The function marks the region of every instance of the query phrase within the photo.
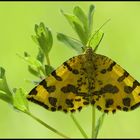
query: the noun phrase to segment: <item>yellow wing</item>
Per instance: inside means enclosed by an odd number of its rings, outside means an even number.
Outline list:
[[[39,104],[47,109],[52,111],[61,110],[65,112],[72,111],[70,112],[74,112],[76,110],[81,110],[83,106],[89,104],[88,100],[85,98],[83,97],[87,94],[88,80],[84,77],[86,77],[86,75],[83,70],[83,64],[85,63],[85,59],[84,55],[80,55],[75,57],[74,57],[65,62],[58,68],[50,74],[47,78],[42,81],[33,89],[31,91],[28,95],[27,99],[38,104]]]
[[[140,106],[140,86],[139,82],[135,80],[132,76],[112,60],[107,57],[102,55],[96,54],[92,51],[92,48],[88,48],[85,54],[79,55],[72,58],[65,62],[58,68],[50,74],[47,78],[42,81],[33,89],[31,91],[28,95],[27,99],[41,105],[47,109],[52,111],[61,110],[65,112],[69,111],[74,112],[77,110],[81,110],[83,106],[87,105],[90,103],[95,106],[100,110],[106,113],[111,112],[115,113],[117,109],[125,111],[133,110]]]
[[[125,111],[133,110],[138,107],[140,106],[140,86],[139,82],[134,79],[130,74],[109,58],[105,56],[97,54],[95,54],[95,60],[94,64],[97,69],[96,68],[95,75],[95,87],[94,92],[92,98],[92,104],[95,104],[99,110],[106,112],[106,113],[111,112],[115,113],[117,109]]]

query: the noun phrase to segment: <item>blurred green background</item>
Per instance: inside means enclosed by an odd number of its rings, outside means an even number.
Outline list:
[[[56,32],[61,32],[72,36],[77,37],[66,20],[60,12],[61,9],[68,13],[72,13],[73,7],[78,5],[86,11],[88,10],[90,4],[94,4],[96,8],[94,16],[94,30],[99,28],[107,19],[111,18],[111,20],[102,30],[104,31],[105,35],[97,52],[112,58],[131,74],[136,79],[140,82],[140,2],[0,2],[0,65],[6,69],[6,77],[11,88],[16,87],[22,87],[29,91],[35,86],[26,82],[25,79],[33,80],[37,80],[37,78],[31,75],[27,70],[27,63],[20,59],[16,54],[17,53],[23,55],[24,50],[36,57],[38,49],[35,43],[32,41],[31,36],[34,32],[34,25],[44,21],[46,26],[51,28],[54,38],[54,44],[50,54],[51,62],[55,68],[72,56],[76,55],[75,52],[56,40]],[[15,110],[4,101],[0,100],[0,138],[61,138],[56,134],[47,129],[27,115]],[[128,113],[119,111],[114,115],[110,114],[106,116],[102,127],[99,133],[99,138],[140,138],[140,110],[139,108]],[[72,138],[80,138],[82,136],[71,119],[69,114],[65,114],[61,112],[56,112],[54,113],[46,110],[36,104],[30,103],[30,108],[33,114],[50,125]],[[89,136],[91,132],[91,105],[83,109],[80,113],[78,112],[75,114],[78,120]],[[99,110],[96,115],[100,115]]]

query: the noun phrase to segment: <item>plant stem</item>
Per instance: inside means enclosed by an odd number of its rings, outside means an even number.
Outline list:
[[[81,133],[84,137],[84,138],[88,138],[87,134],[85,132],[80,125],[76,119],[71,112],[71,117],[74,122]]]
[[[40,120],[40,119],[36,117],[28,111],[25,111],[23,112],[30,116],[37,121],[47,128],[54,132],[55,133],[65,138],[70,138],[68,137],[55,129],[44,122]]]
[[[48,65],[50,66],[50,61],[49,56],[50,55],[46,54],[46,60]]]
[[[99,130],[101,127],[102,126],[105,115],[105,113],[104,113],[99,117],[95,131],[95,137],[96,139],[99,132]]]
[[[95,128],[95,116],[96,118],[95,113],[95,108],[96,107],[92,106],[92,131],[91,138],[96,138],[95,135],[96,137],[95,133],[96,135]]]

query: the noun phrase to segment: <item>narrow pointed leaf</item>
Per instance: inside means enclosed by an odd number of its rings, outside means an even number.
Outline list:
[[[64,13],[62,9],[61,12],[67,20],[74,30],[75,30],[74,24],[72,23],[77,22],[75,23],[80,24],[80,22],[76,16]],[[82,24],[81,23],[81,25],[82,25]]]
[[[83,52],[82,47],[83,45],[79,42],[64,34],[60,33],[57,34],[57,39],[67,45],[67,46],[72,48],[78,52],[78,54],[81,54]]]
[[[78,18],[74,15],[70,15],[65,13],[61,10],[62,14],[66,17],[67,20],[75,31],[79,37],[81,41],[83,44],[84,45],[86,45],[87,41],[87,37],[85,33],[85,31],[82,24]]]
[[[18,88],[14,94],[13,99],[13,103],[14,107],[22,111],[28,111],[28,102],[26,98],[26,94],[28,94],[21,88],[19,88],[19,90]]]
[[[104,113],[99,117],[95,131],[95,138],[97,138],[98,134],[99,131],[103,123],[104,117],[105,117],[105,113]]]
[[[99,31],[97,33],[92,36],[89,42],[89,46],[93,47],[94,48],[99,44],[102,39],[102,38],[104,34],[103,32]]]
[[[33,67],[31,68],[38,72],[40,73],[40,72],[44,73],[44,69],[43,66],[40,61],[39,61],[35,58],[31,56],[26,52],[25,51],[24,56],[22,56],[18,54],[16,54],[30,65],[30,67]]]
[[[90,5],[88,16],[88,30],[89,36],[92,32],[93,24],[93,16],[95,8],[95,6],[94,5]]]
[[[0,91],[0,99],[1,99],[6,102],[12,104],[13,103],[12,96],[9,96],[9,95],[2,91]]]
[[[52,47],[53,43],[52,33],[51,32],[49,28],[45,27],[44,23],[42,22],[39,24],[41,25],[37,25],[36,23],[35,27],[35,31],[36,35],[33,35],[31,36],[34,41],[38,46],[39,44],[40,49],[41,48],[45,55],[47,55],[50,51]]]
[[[28,71],[35,76],[36,76],[40,78],[40,73],[34,69],[29,65],[28,66]]]
[[[43,64],[45,56],[41,49],[39,49],[38,53],[36,59],[37,57],[37,61],[38,60]]]
[[[12,96],[12,94],[8,86],[7,81],[5,75],[5,69],[1,67],[0,68],[0,90],[4,91],[4,92],[10,96]]]
[[[47,76],[55,69],[53,67],[49,65],[45,65],[45,69],[46,75]]]
[[[75,22],[73,23],[74,25],[74,29],[75,27],[76,32],[78,35],[83,45],[86,45],[88,40],[88,36],[86,35],[84,30],[83,30],[82,26],[81,26]]]
[[[38,45],[39,45],[39,43],[37,37],[34,35],[31,36],[31,37],[34,42]]]
[[[87,33],[88,27],[88,21],[87,17],[83,11],[79,6],[76,6],[73,11],[73,12],[81,22],[83,26],[86,33]]]

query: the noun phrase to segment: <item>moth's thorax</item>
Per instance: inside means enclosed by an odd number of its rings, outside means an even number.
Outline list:
[[[94,91],[94,84],[93,84],[95,80],[94,77],[95,79],[95,64],[94,66],[95,58],[95,54],[90,46],[86,51],[85,54],[85,62],[84,66],[86,70],[87,77],[88,83],[88,94],[91,95],[91,93],[95,92]],[[89,99],[90,101],[90,98]]]
[[[85,66],[86,70],[89,75],[94,73],[94,68],[95,70],[94,65],[95,56],[94,58],[95,54],[90,46],[89,49],[88,47],[85,53]]]
[[[85,52],[86,57],[87,61],[92,61],[93,57],[93,49],[90,47],[89,46]]]

